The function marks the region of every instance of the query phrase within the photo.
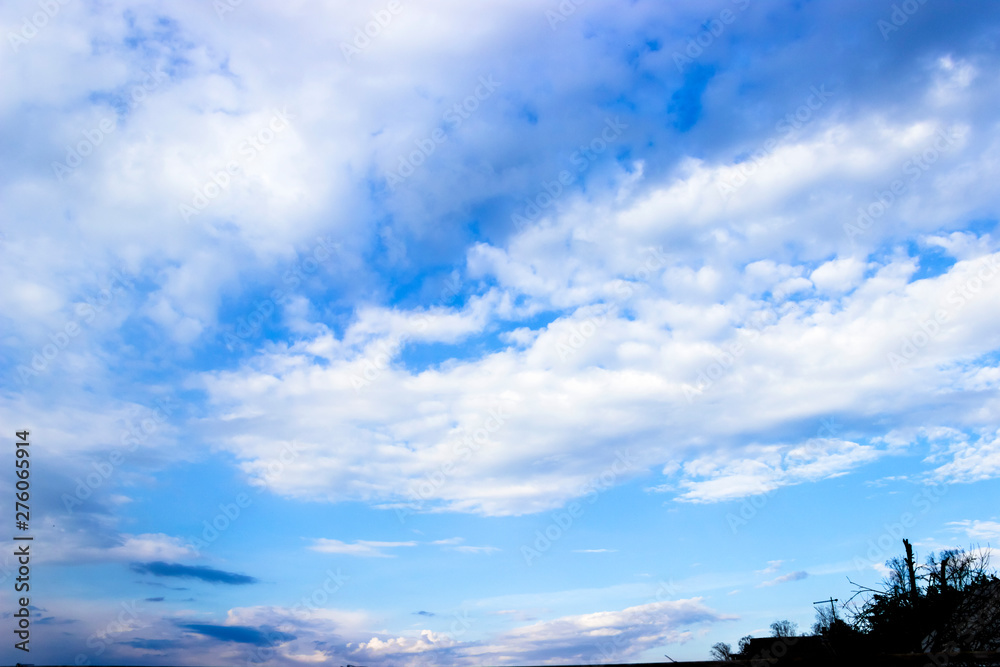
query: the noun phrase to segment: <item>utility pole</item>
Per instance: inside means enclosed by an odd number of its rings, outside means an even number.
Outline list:
[[[836,621],[837,619],[834,603],[840,600],[839,599],[835,599],[831,597],[830,599],[816,602],[813,603],[814,605],[830,603],[831,607],[831,611],[833,616],[833,620]]]

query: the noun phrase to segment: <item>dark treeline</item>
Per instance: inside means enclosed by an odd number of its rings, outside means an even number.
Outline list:
[[[719,642],[711,649],[715,660],[737,661],[753,666],[799,664],[847,665],[852,664],[908,664],[935,667],[947,665],[1000,665],[1000,579],[990,566],[988,552],[979,549],[943,551],[929,556],[923,565],[917,564],[910,542],[903,540],[905,555],[886,561],[890,573],[876,589],[855,585],[853,595],[838,613],[833,603],[819,608],[811,634],[798,637],[795,623],[777,621],[771,625],[771,638],[741,638],[735,650],[728,644]]]

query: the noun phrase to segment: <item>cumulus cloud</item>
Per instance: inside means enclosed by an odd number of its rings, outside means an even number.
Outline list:
[[[427,630],[423,630],[418,637],[396,637],[383,640],[377,637],[372,638],[366,642],[361,642],[356,645],[349,644],[348,648],[354,650],[363,655],[379,658],[391,656],[398,657],[406,654],[425,653],[453,647],[457,642],[448,635]]]
[[[421,664],[447,661],[453,664],[481,664],[484,660],[496,664],[545,663],[559,656],[559,660],[579,663],[591,659],[628,658],[654,646],[687,641],[692,638],[695,629],[734,618],[714,612],[697,599],[645,604],[620,610],[569,616],[522,626],[483,640],[462,641],[463,626],[459,626],[457,637],[424,629],[414,636],[376,636],[365,641],[349,643],[346,648],[355,658],[378,662],[397,660],[415,661]],[[500,613],[522,614],[515,611],[505,611]]]
[[[21,95],[43,114],[44,134],[31,129],[8,158],[32,166],[6,187],[14,211],[31,211],[38,224],[7,237],[11,335],[19,349],[36,349],[71,315],[82,285],[95,290],[118,264],[134,274],[127,309],[117,300],[96,329],[58,361],[75,378],[100,368],[108,346],[123,349],[122,323],[157,332],[152,343],[199,347],[215,337],[232,337],[244,353],[235,364],[196,373],[212,408],[202,427],[256,477],[272,463],[268,444],[291,424],[307,450],[270,488],[299,499],[417,504],[420,510],[515,514],[548,510],[578,495],[604,469],[611,442],[631,441],[643,452],[640,468],[707,455],[705,442],[715,442],[732,471],[678,485],[681,500],[716,500],[853,470],[878,457],[865,440],[880,435],[871,415],[913,415],[924,400],[914,387],[972,391],[997,384],[989,368],[958,372],[955,362],[981,357],[996,345],[988,308],[999,281],[989,281],[961,307],[948,302],[996,251],[995,238],[949,228],[996,204],[995,194],[980,183],[997,175],[989,115],[997,85],[980,75],[988,65],[961,53],[941,53],[937,37],[920,46],[930,57],[906,59],[906,75],[866,69],[818,59],[809,82],[796,75],[753,108],[776,120],[805,103],[817,85],[829,93],[807,124],[788,132],[778,121],[735,136],[718,128],[741,126],[732,79],[714,75],[702,82],[716,112],[688,128],[699,157],[644,150],[634,136],[658,137],[649,145],[670,145],[677,129],[663,129],[662,110],[621,112],[623,158],[606,151],[578,177],[599,180],[601,188],[568,188],[541,217],[522,229],[511,228],[509,209],[484,211],[483,235],[469,237],[454,213],[501,199],[519,201],[559,173],[581,141],[605,128],[607,113],[562,114],[564,99],[595,102],[595,89],[624,92],[628,62],[581,51],[594,65],[585,78],[556,55],[586,39],[580,28],[591,13],[610,26],[657,25],[683,45],[704,18],[704,4],[679,3],[668,10],[637,5],[621,18],[600,8],[579,8],[573,23],[551,34],[535,7],[522,3],[489,4],[475,18],[442,3],[414,8],[356,62],[336,53],[304,58],[309,40],[368,16],[362,10],[306,5],[307,25],[275,9],[240,7],[240,30],[300,45],[276,64],[196,9],[142,4],[125,21],[117,3],[106,17],[70,9],[38,39],[52,47],[48,71],[78,71],[59,86],[25,87]],[[863,426],[825,472],[749,459],[754,447],[808,443],[805,424],[833,412],[853,414]],[[384,188],[386,177],[486,75],[500,85],[405,184]],[[109,114],[121,127],[60,184],[48,165],[22,159],[31,144],[60,157],[81,132]],[[666,43],[636,56],[682,97],[691,92]],[[451,273],[446,288],[428,279],[413,300],[392,303],[390,285],[445,261]],[[912,237],[959,260],[944,273],[913,281],[922,259],[906,254]],[[860,232],[848,229],[873,202],[872,184],[902,180],[907,190]],[[232,158],[239,166],[222,191],[189,221],[178,212]],[[491,56],[507,52],[516,35],[557,88],[538,90],[534,75]],[[468,460],[455,451],[499,408],[518,411]],[[861,2],[841,9],[810,7],[808,16],[835,26],[879,13]],[[115,102],[149,71],[163,71],[141,104]],[[875,106],[847,105],[842,68],[848,67]],[[439,63],[430,33],[479,56]],[[942,303],[951,318],[924,346],[921,327]],[[17,263],[27,247],[44,248],[48,267],[30,272]],[[365,76],[392,62],[394,82],[420,80],[424,85],[375,85]],[[978,419],[957,407],[938,417],[941,423],[969,429]],[[453,348],[440,364],[413,362],[430,344]],[[532,130],[508,122],[521,114],[540,123],[537,141],[510,140]],[[574,466],[532,466],[528,452],[555,463],[574,443]],[[62,198],[79,218],[102,222],[63,230]],[[452,463],[446,482],[421,495],[416,486]],[[73,248],[102,247],[97,275]],[[19,81],[37,80],[31,59],[13,59]],[[258,74],[249,87],[219,74],[231,67]],[[106,211],[122,209],[147,216],[141,230]],[[109,47],[94,57],[79,49],[96,33]],[[260,320],[291,328],[266,344]],[[781,427],[797,434],[779,443],[755,435]],[[896,369],[886,356],[912,347],[917,352]],[[749,12],[731,34],[763,28]],[[808,47],[827,54],[831,37],[814,35]],[[294,61],[301,87],[277,73]],[[955,30],[978,31],[955,17],[939,17]],[[246,141],[268,128],[270,139],[258,149]],[[141,59],[129,46],[138,38],[151,46]],[[906,114],[880,111],[905,99]],[[536,111],[519,108],[526,90]],[[934,149],[933,165],[913,161]],[[326,310],[330,294],[345,299]],[[731,45],[714,44],[721,59]]]
[[[950,446],[944,456],[951,460],[933,469],[930,474],[936,481],[968,483],[994,478],[1000,475],[1000,431],[997,432],[984,432],[973,438],[962,436]]]
[[[675,511],[862,472],[897,455],[915,463],[907,479],[979,486],[1000,476],[998,433],[1000,254],[995,222],[998,206],[997,55],[990,49],[1000,8],[991,4],[966,13],[930,3],[889,41],[875,27],[888,9],[871,2],[803,3],[787,13],[749,9],[688,69],[675,58],[729,0],[579,5],[565,22],[532,0],[409,3],[359,54],[342,52],[383,3],[242,3],[220,17],[219,4],[110,0],[65,4],[37,35],[0,55],[11,93],[0,97],[5,224],[0,240],[0,359],[12,380],[0,397],[0,421],[43,425],[47,475],[38,479],[40,561],[130,563],[148,578],[250,584],[254,577],[185,564],[201,555],[183,538],[157,532],[122,532],[126,514],[141,511],[174,465],[216,457],[278,497],[309,503],[358,502],[399,513],[532,514],[641,477]],[[214,665],[244,662],[243,649],[274,648],[274,664],[551,662],[593,659],[595,642],[623,661],[666,642],[684,642],[725,616],[692,600],[545,620],[474,639],[424,628],[408,634],[358,610],[235,607],[225,621],[144,617],[107,632],[118,610],[95,603],[100,623],[66,601],[80,627],[109,640],[107,656],[124,665],[174,644]],[[426,547],[486,557],[498,547],[456,539],[387,542],[319,537],[306,543],[304,557],[388,558]],[[9,38],[38,7],[7,2],[0,10]],[[165,415],[149,406],[173,390],[191,404]],[[954,523],[976,540],[996,535],[992,520]],[[128,459],[103,475],[112,450]],[[840,433],[823,427],[832,415],[844,422]]]
[[[541,663],[556,657],[581,664],[593,659],[612,659],[623,661],[638,655],[650,648],[667,644],[688,641],[694,636],[695,628],[734,618],[717,613],[705,606],[699,598],[694,599],[650,603],[615,611],[563,617],[518,628],[476,649],[474,653],[481,659],[489,660],[509,655],[506,661],[520,663]]]
[[[943,387],[959,386],[965,376],[946,366],[947,360],[991,350],[990,325],[982,310],[956,311],[928,344],[921,327],[927,303],[945,305],[988,257],[959,262],[941,276],[910,283],[914,263],[901,257],[887,261],[835,311],[814,302],[789,302],[760,329],[747,328],[746,319],[776,306],[763,302],[753,307],[741,296],[721,305],[679,306],[666,299],[639,301],[632,307],[657,309],[669,332],[655,318],[643,322],[584,308],[541,329],[527,349],[510,349],[417,372],[391,365],[358,391],[350,379],[363,377],[363,363],[349,358],[319,366],[297,349],[274,351],[239,371],[205,375],[205,388],[229,414],[248,414],[217,424],[221,437],[252,473],[268,465],[270,446],[279,431],[287,435],[288,420],[269,417],[265,406],[281,405],[281,415],[294,415],[296,441],[305,443],[307,454],[272,485],[277,491],[302,498],[360,499],[492,514],[519,513],[555,507],[575,496],[607,465],[608,442],[628,440],[639,445],[642,466],[668,464],[680,447],[696,452],[706,438],[730,444],[726,456],[715,453],[687,461],[680,499],[701,501],[728,499],[849,472],[886,454],[876,446],[860,441],[803,436],[799,443],[746,441],[756,432],[777,425],[819,421],[830,412],[891,410],[905,420],[906,405],[920,405],[924,399],[912,378]],[[542,451],[556,459],[574,442],[576,468],[559,470],[532,465]],[[710,324],[720,343],[694,343],[678,333],[686,326],[706,330]],[[987,447],[956,455],[986,464],[978,478],[991,477]],[[366,426],[377,413],[385,423],[378,431]],[[332,426],[341,435],[335,443],[325,439]],[[983,287],[992,293],[1000,288],[998,280]]]
[[[990,171],[988,150],[969,141],[970,125],[931,117],[888,120],[872,115],[847,124],[819,121],[801,135],[788,137],[769,159],[795,162],[792,185],[763,169],[725,203],[715,187],[732,169],[718,162],[694,161],[633,196],[570,198],[541,225],[524,229],[501,244],[477,243],[466,254],[469,273],[492,282],[484,296],[434,316],[473,323],[454,327],[463,336],[493,326],[514,327],[508,346],[468,357],[459,348],[445,363],[412,369],[405,361],[406,344],[383,350],[356,345],[362,331],[377,337],[404,330],[422,311],[363,311],[340,337],[330,334],[262,352],[237,370],[205,373],[202,384],[226,418],[212,429],[252,476],[270,465],[270,443],[291,424],[308,453],[271,487],[279,493],[303,499],[364,500],[407,511],[454,511],[496,515],[544,511],[584,494],[588,481],[603,473],[612,443],[629,441],[641,454],[636,467],[666,467],[686,456],[680,479],[658,487],[683,501],[715,502],[845,474],[885,456],[874,415],[888,415],[914,425],[928,387],[962,392],[989,380],[981,369],[962,371],[956,363],[985,355],[998,344],[991,316],[980,306],[999,296],[997,240],[983,234],[974,241],[925,241],[962,256],[943,271],[916,280],[922,259],[892,239],[889,218],[857,237],[846,231],[836,199],[868,197],[860,184],[905,175],[907,162],[946,131],[952,142],[892,216],[917,216],[913,224],[934,228],[954,207],[956,183],[943,180],[960,155]],[[955,453],[963,462],[935,473],[981,479],[995,476],[987,448]],[[817,423],[832,413],[851,413],[859,427],[850,439],[816,437]],[[788,251],[792,219],[805,217],[824,231],[809,252]],[[958,406],[933,418],[962,430],[976,427],[983,420]],[[518,321],[546,310],[555,318],[526,330]],[[573,467],[536,465],[536,460],[559,462],[572,447]],[[804,202],[789,190],[814,191],[820,182],[826,190]],[[962,196],[984,204],[990,195],[970,187]],[[761,438],[758,433],[792,431],[795,438]],[[758,220],[765,210],[774,221],[765,234]],[[620,194],[635,185],[620,177]],[[574,260],[561,261],[568,247]]]
[[[475,618],[456,615],[450,633],[424,629],[404,636],[370,630],[377,620],[365,614],[334,609],[290,609],[282,607],[248,607],[231,609],[223,622],[193,621],[189,618],[151,619],[114,629],[112,655],[132,655],[122,647],[163,651],[173,647],[199,651],[217,658],[228,656],[229,661],[259,649],[278,664],[337,660],[391,665],[403,661],[415,664],[511,664],[542,663],[556,659],[578,663],[593,658],[631,658],[652,647],[690,641],[696,633],[716,623],[731,621],[737,617],[713,611],[699,598],[649,603],[617,610],[567,616],[529,624],[475,638],[465,635]],[[502,613],[523,617],[524,612],[509,610]],[[428,620],[441,614],[419,613]]]

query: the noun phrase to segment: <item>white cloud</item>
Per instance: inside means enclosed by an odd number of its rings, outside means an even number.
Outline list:
[[[847,257],[840,259],[832,260],[821,265],[810,274],[810,281],[820,290],[831,292],[848,292],[860,283],[866,267],[865,263],[854,257]]]
[[[542,224],[525,229],[502,244],[475,243],[467,253],[468,277],[491,281],[483,295],[456,309],[360,308],[338,337],[331,332],[265,350],[237,370],[203,374],[201,383],[222,413],[247,416],[213,423],[212,430],[253,476],[271,463],[270,443],[291,425],[305,452],[271,488],[288,496],[326,500],[360,499],[399,509],[509,514],[543,511],[573,499],[607,465],[615,443],[634,442],[641,467],[674,467],[681,451],[687,460],[679,480],[658,486],[688,501],[720,501],[847,473],[896,450],[879,445],[874,415],[915,425],[928,391],[962,391],[991,385],[984,369],[963,372],[955,365],[995,349],[995,318],[990,309],[970,306],[1000,300],[1000,280],[983,280],[977,294],[954,301],[998,251],[996,239],[957,237],[934,233],[964,210],[994,206],[995,196],[955,171],[960,160],[993,174],[992,141],[968,142],[971,125],[932,115],[893,122],[876,114],[812,126],[802,134],[786,137],[745,186],[725,202],[716,187],[735,167],[704,161],[687,161],[654,182],[617,173],[624,197],[567,195]],[[843,227],[871,197],[870,183],[905,178],[904,165],[949,127],[958,137],[929,171],[862,236],[851,238]],[[514,320],[506,349],[472,355],[457,347],[454,359],[421,371],[403,368],[399,346],[379,347],[400,337],[453,344]],[[938,277],[912,281],[919,264],[892,236],[905,219],[908,235],[926,231],[925,246],[946,245],[962,258]],[[820,439],[806,427],[832,414],[848,414],[863,427],[849,439]],[[501,406],[510,416],[473,451],[463,444]],[[957,407],[940,416],[943,425],[966,431],[983,419]],[[559,310],[549,324],[527,328],[519,320],[549,307]],[[948,317],[929,339],[921,327],[942,308]],[[788,251],[802,240],[800,220],[816,233],[803,252]],[[777,441],[757,436],[781,425],[798,433]],[[997,475],[985,452],[983,478]],[[573,467],[557,466],[572,451]],[[892,248],[867,257],[887,242]],[[426,334],[415,329],[427,317]]]
[[[778,571],[784,562],[783,560],[772,560],[768,562],[768,567],[761,570],[756,571],[757,574],[769,574]]]
[[[290,422],[306,452],[272,487],[297,497],[356,498],[485,513],[521,513],[555,507],[576,495],[608,462],[609,442],[631,441],[643,455],[639,465],[671,465],[678,447],[714,440],[735,443],[745,434],[794,420],[819,419],[832,412],[896,412],[905,418],[907,406],[924,400],[920,385],[954,386],[963,377],[944,365],[950,360],[989,351],[992,321],[985,311],[952,306],[953,315],[928,343],[919,324],[936,303],[943,306],[980,268],[982,260],[960,262],[942,276],[909,283],[913,262],[893,258],[845,300],[837,313],[810,301],[783,305],[781,315],[752,336],[739,324],[769,306],[736,295],[723,305],[679,305],[668,298],[638,298],[631,307],[644,316],[634,320],[587,309],[551,322],[526,349],[510,349],[416,373],[389,364],[359,390],[352,381],[365,375],[365,361],[328,351],[326,366],[316,365],[302,347],[268,352],[238,371],[206,374],[204,384],[217,406],[243,410],[249,416],[219,424],[220,440],[245,460],[248,473],[266,468],[277,432],[287,434]],[[806,438],[799,445],[778,443],[730,445],[732,454],[688,461],[681,499],[706,501],[737,497],[845,473],[885,454],[876,446],[848,440]],[[571,473],[534,465],[538,459],[558,460],[572,443],[578,467]],[[906,354],[905,340],[921,341],[901,369],[894,369],[889,354]],[[497,422],[490,414],[504,413],[502,427],[480,432],[487,438],[473,447],[462,440]],[[987,282],[976,299],[1000,298],[1000,281]],[[725,364],[716,381],[702,382],[722,358]],[[727,343],[692,342],[706,333]],[[281,419],[266,416],[280,405]],[[987,465],[979,477],[997,474]]]
[[[375,657],[390,656],[397,656],[401,654],[422,653],[453,647],[457,644],[449,635],[426,630],[422,630],[419,636],[414,638],[396,637],[384,640],[374,637],[367,642],[360,642],[356,646],[349,644],[348,647],[363,654]]]
[[[378,636],[366,641],[348,645],[358,659],[370,660],[385,659],[399,660],[414,654],[423,654],[429,663],[470,664],[543,664],[558,656],[561,662],[585,663],[591,660],[626,659],[636,657],[649,648],[665,644],[685,642],[693,638],[695,628],[735,618],[714,612],[703,604],[700,598],[645,604],[617,611],[608,611],[563,617],[519,627],[483,640],[468,641],[423,629],[417,636]],[[517,610],[504,610],[496,613],[521,615]]]
[[[747,453],[754,457],[727,462],[715,456],[696,459],[685,465],[686,478],[679,483],[687,490],[678,497],[682,500],[697,502],[712,502],[771,492],[780,487],[837,476],[876,459],[885,453],[870,446],[864,446],[857,443],[832,439],[814,439],[797,446],[760,446],[747,448]]]
[[[38,530],[39,538],[54,546],[38,556],[41,561],[62,563],[101,562],[126,563],[136,561],[175,561],[198,557],[198,552],[182,538],[159,533],[94,535],[78,529],[65,529],[60,526],[47,526]]]
[[[904,58],[906,69],[858,67],[821,58],[802,68],[807,45],[826,54],[837,33],[814,35],[791,50],[740,51],[770,89],[721,68],[702,96],[706,112],[687,136],[697,158],[654,147],[679,146],[660,105],[622,104],[630,131],[532,226],[507,236],[507,207],[553,179],[575,148],[604,123],[608,100],[656,100],[682,83],[670,53],[702,28],[705,3],[632,3],[629,12],[585,2],[555,31],[536,2],[493,0],[472,5],[440,0],[411,5],[350,62],[337,49],[382,3],[242,3],[222,21],[212,5],[110,0],[97,7],[70,2],[22,52],[3,51],[0,60],[12,94],[0,97],[0,113],[9,129],[1,197],[11,221],[0,240],[4,355],[13,367],[29,364],[121,264],[136,281],[33,381],[0,399],[0,415],[9,423],[42,424],[55,484],[62,486],[121,441],[124,424],[152,417],[117,394],[154,381],[208,398],[164,424],[88,500],[98,510],[67,522],[47,558],[114,561],[197,556],[179,537],[119,534],[104,509],[121,506],[122,487],[150,480],[167,465],[213,447],[275,493],[304,501],[359,501],[400,510],[507,515],[546,511],[586,494],[607,473],[613,485],[662,470],[650,485],[686,502],[715,502],[848,474],[883,457],[930,448],[925,478],[967,484],[1000,477],[996,424],[1000,370],[994,365],[1000,280],[979,278],[984,258],[998,257],[997,235],[954,230],[966,221],[996,218],[1000,172],[995,114],[999,85],[988,53]],[[624,637],[639,650],[690,636],[680,620],[698,616],[661,608],[556,619],[477,645],[433,633],[398,638],[338,612],[308,620],[274,610],[240,611],[232,624],[316,623],[321,642],[342,631],[373,655],[457,655],[554,661],[543,632],[572,655],[589,657],[574,635]],[[487,75],[503,82],[404,185],[385,190],[382,180]],[[942,132],[954,131],[955,139],[863,235],[844,230]],[[833,101],[800,131],[779,134],[767,125],[803,101],[808,79],[836,81]],[[323,553],[387,558],[419,543],[318,539],[307,548]],[[62,182],[50,167],[105,118],[115,118],[117,128]],[[614,58],[592,32],[595,24],[616,35],[663,31],[661,48]],[[246,341],[255,353],[219,358],[216,342],[261,308],[274,309]],[[210,185],[231,158],[240,166],[199,214],[185,222],[177,207]],[[318,233],[334,239],[342,251],[313,275],[295,275]],[[171,71],[140,103],[121,111],[110,101],[159,66]],[[752,11],[711,47],[718,58],[765,27]],[[923,259],[910,256],[910,240],[920,252],[940,250],[959,261],[939,276],[913,281]],[[290,123],[250,160],[240,147],[287,106]],[[441,270],[462,282],[458,308],[431,283]],[[816,433],[821,419],[842,416],[850,432],[827,439]],[[869,10],[857,2],[810,15],[836,21]],[[431,544],[482,555],[497,550],[451,538]],[[283,657],[310,662],[320,658],[305,637]],[[15,2],[0,9],[3,24],[16,31],[23,9]],[[634,466],[612,475],[617,450],[629,446]],[[752,165],[755,172],[729,197],[719,192]],[[995,529],[986,521],[960,526],[985,536]],[[898,369],[889,360],[909,345],[914,351]],[[949,321],[925,331],[938,308]],[[656,84],[636,91],[634,71]],[[762,92],[748,105],[737,89]],[[421,365],[429,343],[437,363]],[[873,62],[860,43],[857,62]],[[288,461],[282,444],[299,446]]]
[[[769,587],[784,583],[803,580],[809,576],[807,572],[803,571],[797,571],[795,572],[789,573],[767,581],[758,584],[758,587]]]
[[[952,458],[949,462],[939,466],[931,472],[931,477],[938,482],[950,482],[969,483],[994,478],[1000,475],[1000,432],[983,432],[974,441],[963,438],[951,445],[943,456]]]
[[[735,618],[714,612],[703,604],[700,598],[650,603],[627,608],[620,611],[609,611],[563,617],[518,628],[468,652],[475,655],[480,661],[492,661],[501,656],[510,656],[507,660],[522,664],[543,661],[558,654],[561,660],[581,664],[597,659],[623,662],[640,655],[647,649],[666,644],[685,642],[693,638],[695,627]]]
[[[366,557],[392,557],[396,555],[387,553],[383,549],[417,546],[417,542],[412,541],[400,542],[389,542],[361,540],[351,543],[346,543],[336,539],[318,538],[308,549],[322,553],[339,554]]]
[[[1000,522],[994,521],[973,520],[954,521],[948,524],[964,531],[969,538],[974,540],[995,541],[1000,540]]]
[[[462,553],[479,554],[486,554],[498,552],[501,549],[491,546],[476,546],[463,545],[459,546],[453,547],[454,550]]]

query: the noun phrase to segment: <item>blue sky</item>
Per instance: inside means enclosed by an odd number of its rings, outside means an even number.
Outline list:
[[[42,0],[2,6],[0,253],[0,423],[32,433],[33,628],[30,657],[4,644],[4,660],[67,664],[514,665],[705,659],[713,643],[766,634],[771,621],[788,618],[808,630],[817,601],[878,582],[908,536],[921,558],[942,547],[990,548],[1000,540],[1000,359],[997,122],[1000,8],[988,2],[585,1],[193,3]],[[13,625],[13,556],[0,557],[3,612]],[[0,492],[12,497],[14,476],[3,475]]]

